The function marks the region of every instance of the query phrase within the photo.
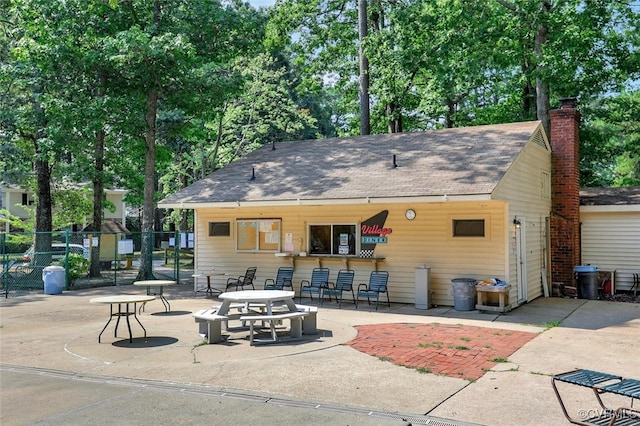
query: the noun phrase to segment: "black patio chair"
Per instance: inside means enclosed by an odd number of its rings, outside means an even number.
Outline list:
[[[245,286],[251,286],[255,290],[253,282],[254,281],[257,268],[255,267],[251,267],[246,270],[244,275],[237,278],[228,278],[225,291],[226,289],[227,291],[230,287],[234,287],[237,292],[239,288],[244,289]]]
[[[264,285],[264,290],[282,290],[286,287],[290,288],[292,292],[293,290],[292,280],[294,269],[293,267],[280,267],[277,272],[277,275],[275,279],[266,279]]]

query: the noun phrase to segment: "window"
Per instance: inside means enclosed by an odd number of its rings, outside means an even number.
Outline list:
[[[456,220],[455,218],[452,222],[453,233],[453,237],[485,237],[485,219],[474,219]]]
[[[230,222],[209,222],[209,236],[230,236]]]
[[[236,251],[255,251],[280,252],[280,231],[281,219],[238,219],[236,222]]]
[[[309,254],[340,255],[356,255],[356,224],[319,224],[309,226]]]

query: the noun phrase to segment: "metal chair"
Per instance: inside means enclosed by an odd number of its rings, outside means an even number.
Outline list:
[[[311,280],[301,280],[300,297],[301,302],[303,293],[308,293],[313,301],[313,293],[318,294],[318,297],[321,298],[321,293],[322,289],[327,287],[329,276],[329,272],[330,272],[328,268],[314,268],[312,272]]]
[[[253,282],[256,273],[257,267],[251,267],[246,270],[244,275],[237,278],[228,278],[225,291],[234,286],[237,292],[239,288],[243,288],[250,285],[255,291],[255,288]]]
[[[357,308],[360,297],[366,297],[370,306],[371,303],[371,298],[375,298],[376,302],[376,310],[378,310],[379,297],[381,293],[386,293],[388,305],[390,308],[390,303],[387,288],[389,274],[385,271],[372,271],[370,277],[368,284],[364,283],[359,284],[355,303]]]
[[[322,289],[321,302],[321,306],[323,303],[325,295],[329,295],[329,301],[332,295],[336,297],[340,309],[343,297],[343,292],[348,291],[352,292],[352,298],[355,304],[355,295],[353,289],[353,283],[355,271],[342,269],[338,273],[335,283],[331,282],[328,283],[327,287]]]
[[[264,290],[282,290],[286,287],[289,287],[293,291],[292,279],[294,270],[292,267],[280,267],[277,272],[277,275],[275,279],[266,279],[264,285]]]

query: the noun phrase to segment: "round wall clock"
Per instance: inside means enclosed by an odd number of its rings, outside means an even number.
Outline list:
[[[405,217],[409,220],[411,220],[415,219],[416,215],[415,211],[412,209],[407,209],[405,213]]]

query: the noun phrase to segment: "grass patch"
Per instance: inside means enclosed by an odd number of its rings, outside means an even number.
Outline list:
[[[459,339],[466,342],[470,342],[472,339],[468,337],[462,337]]]
[[[455,349],[460,350],[470,350],[470,348],[466,346],[462,345],[458,345],[454,347]]]
[[[381,361],[386,361],[390,362],[392,359],[390,357],[382,356],[377,358]]]
[[[557,327],[561,324],[562,321],[558,320],[554,321],[550,321],[543,324],[544,329],[547,330],[552,328]]]
[[[416,368],[416,371],[422,374],[429,374],[433,371],[431,369],[424,367],[420,367]]]
[[[500,363],[506,363],[510,361],[506,358],[502,357],[496,357],[490,360],[493,362]]]
[[[553,374],[541,372],[533,371],[531,371],[530,374],[537,375],[552,377],[553,375]]]
[[[432,348],[441,349],[443,345],[443,342],[437,341],[433,342],[419,343],[418,346],[422,348]]]

